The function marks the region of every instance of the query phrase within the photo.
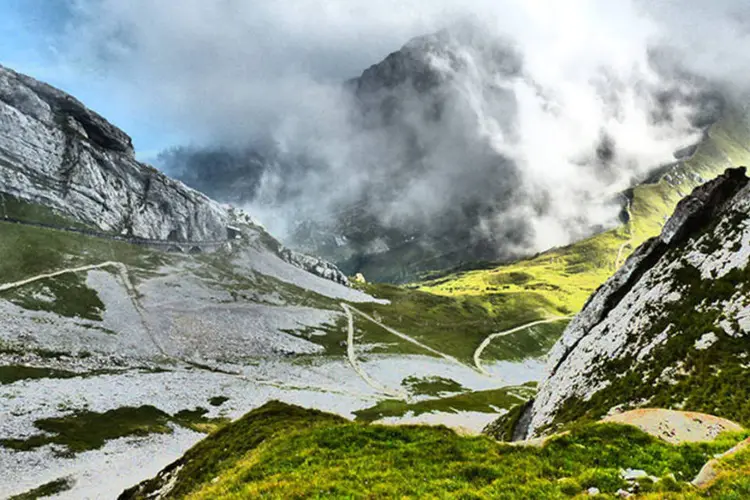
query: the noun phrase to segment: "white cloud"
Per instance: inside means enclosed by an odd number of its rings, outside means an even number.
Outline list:
[[[61,57],[105,71],[119,97],[131,101],[134,111],[161,120],[199,144],[244,144],[261,136],[275,140],[281,150],[312,155],[321,166],[297,181],[301,192],[291,207],[263,206],[287,223],[291,208],[326,217],[339,201],[357,197],[363,190],[373,194],[372,208],[384,223],[401,224],[408,219],[432,220],[474,195],[483,201],[498,194],[495,211],[482,217],[476,232],[501,238],[522,221],[529,236],[521,241],[522,250],[538,250],[583,236],[593,227],[613,224],[618,209],[609,203],[612,196],[659,164],[671,161],[673,151],[697,140],[699,132],[688,123],[692,107],[677,100],[671,107],[672,121],[658,123],[652,118],[662,105],[655,97],[661,90],[689,96],[696,88],[652,67],[649,53],[654,44],[665,43],[687,58],[680,63],[715,79],[733,80],[731,73],[748,74],[747,58],[737,56],[737,41],[747,41],[747,7],[736,1],[713,2],[710,9],[700,0],[650,2],[581,0],[436,0],[430,1],[372,0],[77,0]],[[488,69],[482,45],[456,48],[464,66],[457,72],[437,53],[433,61],[454,78],[454,92],[441,125],[422,120],[419,100],[415,97],[409,123],[430,150],[421,173],[388,185],[399,175],[404,146],[391,136],[351,130],[340,82],[359,73],[413,37],[438,30],[463,18],[478,20],[492,34],[510,40],[523,59],[523,74],[502,78]],[[282,187],[276,172],[270,172],[261,195],[266,202]],[[617,152],[612,161],[596,157],[595,150],[606,135]],[[494,154],[513,160],[513,167],[486,159]],[[506,177],[515,191],[500,196]]]

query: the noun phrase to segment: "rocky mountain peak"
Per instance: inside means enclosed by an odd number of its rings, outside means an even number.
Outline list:
[[[80,138],[90,141],[100,148],[134,156],[134,151],[131,138],[127,134],[87,107],[77,99],[54,87],[0,65],[0,101],[51,127],[62,126],[72,133],[77,133]]]

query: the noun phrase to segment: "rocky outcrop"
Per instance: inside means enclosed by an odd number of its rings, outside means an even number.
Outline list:
[[[48,85],[0,66],[0,191],[30,202],[43,204],[107,232],[149,239],[176,239],[192,241],[225,239],[229,215],[221,205],[150,167],[135,160],[132,143],[129,136],[69,95]]]
[[[748,369],[742,360],[750,356],[750,342],[738,342],[750,331],[750,277],[746,271],[750,254],[750,230],[746,221],[750,213],[750,189],[744,168],[727,170],[722,176],[698,188],[681,202],[659,236],[639,247],[620,270],[592,296],[551,351],[548,363],[550,373],[533,403],[515,417],[514,439],[522,439],[543,434],[575,420],[599,418],[624,409],[648,406],[703,411],[743,422],[750,419],[750,405],[734,403],[738,395],[722,400],[722,386],[745,387]]]
[[[318,276],[335,282],[347,286],[349,285],[349,281],[346,275],[334,265],[321,259],[294,251],[284,247],[279,253],[279,256],[286,262]]]

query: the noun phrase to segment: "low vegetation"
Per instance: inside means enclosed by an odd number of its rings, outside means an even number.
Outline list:
[[[686,494],[700,495],[688,483],[712,456],[728,449],[746,435],[725,435],[713,442],[674,446],[652,437],[633,427],[608,424],[584,425],[551,440],[542,448],[509,446],[484,437],[462,437],[443,427],[402,426],[398,427],[349,423],[337,417],[278,403],[270,403],[207,438],[154,479],[125,493],[123,499],[145,498],[156,493],[169,481],[175,486],[163,498],[320,498],[325,497],[358,498],[569,498],[584,494],[588,488],[599,488],[603,498],[614,498],[619,488],[638,488],[641,493],[681,497]],[[732,494],[742,489],[729,479],[733,471],[747,466],[747,459],[726,464],[729,473],[713,487]],[[622,478],[622,469],[643,470],[649,477],[635,485]]]
[[[102,315],[105,310],[105,305],[100,299],[96,291],[86,286],[84,275],[70,273],[26,285],[16,289],[0,292],[0,299],[5,299],[18,306],[28,310],[53,312],[59,315],[67,317],[85,319],[93,321],[102,321]]]
[[[41,419],[35,422],[35,427],[44,432],[24,439],[0,439],[0,446],[17,451],[26,451],[52,444],[64,447],[68,453],[77,453],[101,448],[110,440],[133,436],[142,437],[151,434],[164,434],[171,433],[172,429],[169,424],[174,423],[201,432],[212,432],[226,421],[206,418],[207,410],[201,409],[182,411],[172,416],[152,406],[124,407],[101,413],[84,410],[79,410],[67,416]]]
[[[17,365],[0,366],[0,384],[10,384],[22,380],[28,380],[48,378],[72,378],[80,375],[72,372],[47,368],[42,368]]]
[[[73,480],[69,478],[61,478],[54,481],[50,482],[21,494],[10,497],[10,500],[35,500],[50,497],[70,490],[73,486]]]
[[[4,193],[0,193],[0,219],[13,219],[27,222],[44,224],[66,228],[88,229],[96,230],[96,228],[75,220],[74,218],[58,212],[50,208],[43,205],[26,202],[14,196]]]
[[[362,290],[376,297],[391,301],[387,306],[375,303],[356,304],[356,308],[389,326],[410,336],[436,350],[453,356],[472,366],[474,352],[487,336],[527,323],[544,318],[543,312],[550,304],[540,296],[501,296],[480,297],[471,295],[443,296],[418,290],[383,284],[359,285]],[[548,346],[553,340],[543,340],[528,353],[513,349],[506,351],[502,349],[494,349],[484,358],[499,360],[516,360],[543,355],[543,345]],[[370,342],[389,334],[376,325],[364,326],[366,330],[365,341]],[[531,332],[518,332],[518,337],[537,335]],[[394,342],[394,337],[390,335],[390,341]],[[421,350],[415,352],[430,354]]]
[[[524,402],[534,395],[535,391],[532,387],[509,387],[493,390],[469,392],[449,397],[430,399],[414,402],[409,402],[401,400],[385,400],[378,402],[375,406],[354,412],[358,421],[372,422],[380,419],[389,417],[418,416],[422,414],[436,412],[452,413],[465,412],[474,412],[495,414]]]
[[[419,396],[423,395],[430,396],[440,396],[449,393],[458,393],[468,391],[461,384],[453,380],[438,376],[426,377],[420,377],[410,376],[402,381],[402,386],[406,388],[412,395]]]

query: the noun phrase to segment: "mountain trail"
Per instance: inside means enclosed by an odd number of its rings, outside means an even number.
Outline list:
[[[35,282],[56,277],[67,274],[71,274],[107,268],[116,268],[135,309],[138,314],[144,329],[149,338],[160,353],[167,358],[172,358],[162,347],[157,341],[149,327],[138,299],[138,294],[135,286],[131,279],[126,265],[120,262],[112,261],[108,261],[103,263],[72,268],[67,268],[51,273],[43,274],[15,282],[0,285],[0,292],[6,291],[22,287]]]
[[[490,335],[484,340],[476,350],[474,354],[474,361],[475,367],[480,373],[490,376],[489,372],[483,368],[481,361],[481,353],[488,347],[492,340],[499,337],[510,335],[519,331],[536,326],[565,320],[573,318],[570,316],[565,316],[563,317],[556,317],[537,321],[526,324],[501,332]]]
[[[353,308],[345,303],[341,303],[341,307],[346,313],[348,321],[347,352],[348,360],[355,371],[368,385],[377,391],[387,395],[397,397],[400,399],[407,399],[408,395],[403,391],[396,390],[388,388],[380,384],[367,374],[361,367],[356,357],[354,341],[354,325],[352,312]]]
[[[473,369],[473,368],[454,357],[441,352],[424,344],[417,340],[390,327],[384,324],[365,313],[353,307],[347,305],[345,306],[371,322],[392,334],[442,358],[461,366],[461,367]]]

